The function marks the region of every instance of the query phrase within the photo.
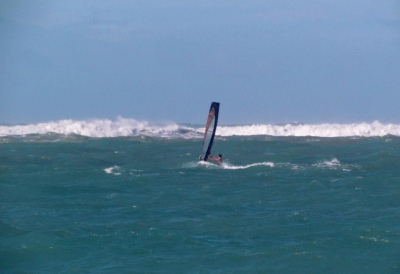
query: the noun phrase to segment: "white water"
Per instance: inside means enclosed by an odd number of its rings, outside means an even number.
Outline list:
[[[114,121],[106,119],[100,120],[86,120],[81,121],[69,120],[63,120],[52,122],[34,124],[22,125],[0,126],[0,136],[26,135],[31,134],[40,134],[53,133],[66,135],[70,134],[74,134],[91,137],[113,137],[136,136],[140,135],[147,136],[169,137],[173,137],[179,133],[179,130],[185,128],[173,123],[152,123],[145,121],[138,121],[134,119],[119,118]]]
[[[228,163],[224,163],[221,165],[223,169],[247,169],[253,167],[260,166],[273,167],[275,166],[274,163],[270,162],[262,162],[258,163],[255,163],[246,165],[238,166],[232,165]]]
[[[13,136],[33,134],[42,134],[53,133],[65,135],[74,134],[91,137],[109,137],[132,136],[146,136],[166,138],[201,138],[205,128],[185,126],[173,122],[165,123],[153,123],[146,121],[138,121],[134,119],[118,118],[115,121],[106,119],[98,120],[62,120],[43,123],[23,125],[6,125],[0,126],[0,136]],[[284,125],[264,124],[247,125],[225,126],[221,125],[217,129],[216,135],[224,137],[233,136],[251,136],[255,135],[276,136],[303,136],[326,137],[368,137],[392,135],[396,136],[400,136],[400,124],[384,124],[377,121],[372,123],[332,124],[288,124]]]
[[[235,136],[233,135],[242,136],[262,135],[275,136],[300,136],[329,137],[349,137],[353,136],[366,137],[391,135],[400,136],[400,124],[383,124],[377,121],[372,123],[344,124],[295,124],[277,125],[265,124],[236,126],[219,126],[216,133],[221,136]]]

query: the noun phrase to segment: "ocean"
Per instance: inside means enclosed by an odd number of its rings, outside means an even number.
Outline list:
[[[224,164],[220,166],[196,161],[201,151],[203,126],[172,123],[155,123],[119,118],[115,121],[105,120],[77,121],[69,120],[23,125],[0,125],[0,273],[400,273],[400,125],[376,122],[352,124],[221,125],[218,129],[212,153],[223,155]]]

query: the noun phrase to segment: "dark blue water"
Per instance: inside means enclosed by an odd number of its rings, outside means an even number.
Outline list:
[[[30,135],[23,137],[3,137],[0,146],[0,272],[5,273],[400,273],[400,137],[344,138],[270,137],[260,136],[218,138],[213,149],[214,154],[222,153],[226,163],[222,166],[196,163],[201,147],[199,139],[170,139],[143,137],[89,138],[80,136]]]

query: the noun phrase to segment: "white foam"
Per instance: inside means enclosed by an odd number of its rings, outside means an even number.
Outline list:
[[[353,170],[354,169],[359,169],[360,167],[359,165],[353,164],[347,164],[341,163],[338,159],[334,158],[330,159],[332,160],[328,160],[317,163],[312,165],[313,167],[322,168],[326,168],[334,170],[336,170],[340,169],[344,171],[349,172]]]
[[[24,125],[0,126],[0,136],[9,136],[35,134],[42,134],[53,133],[67,135],[74,134],[91,137],[113,137],[136,136],[173,137],[183,137],[190,136],[190,133],[197,135],[197,133],[193,133],[189,128],[173,123],[152,123],[145,121],[138,121],[134,119],[128,119],[120,117],[114,121],[106,119],[100,120],[77,121],[73,120],[63,120],[52,122]],[[183,130],[187,135],[181,133]]]
[[[324,165],[332,167],[337,166],[339,166],[341,164],[339,160],[335,158],[332,159],[327,161],[325,161],[323,163]]]
[[[114,167],[105,168],[104,171],[108,174],[121,175],[121,173],[119,172],[115,172],[115,170],[119,170],[121,168],[118,166],[112,166]]]
[[[258,135],[281,136],[295,136],[300,137],[304,136],[325,137],[350,137],[354,136],[363,137],[370,137],[391,135],[400,136],[400,124],[383,124],[377,121],[372,123],[344,124],[292,124],[280,125],[262,124],[238,126],[218,126],[216,134],[222,136],[249,136]]]
[[[162,123],[153,123],[146,121],[141,121],[119,117],[115,120],[101,119],[103,120],[63,120],[44,123],[21,125],[0,125],[0,136],[13,136],[35,134],[44,134],[53,133],[65,135],[73,134],[90,137],[113,137],[136,136],[143,136],[167,138],[202,138],[205,129],[203,128],[180,125],[174,122]],[[271,136],[291,136],[300,137],[304,136],[321,137],[371,137],[392,135],[395,136],[400,136],[400,124],[383,124],[377,121],[372,123],[344,124],[289,124],[283,125],[263,124],[247,125],[225,126],[220,125],[217,129],[216,135],[220,137],[239,136],[254,136],[258,135]]]
[[[239,166],[232,165],[228,163],[224,163],[220,166],[225,169],[247,169],[252,167],[261,166],[273,167],[275,166],[274,163],[270,162],[262,162],[258,163],[255,163],[247,165]]]
[[[274,163],[270,162],[265,162],[255,163],[247,165],[237,166],[233,165],[228,162],[225,162],[220,165],[215,164],[215,163],[204,161],[200,161],[196,162],[192,162],[184,164],[184,167],[189,168],[193,168],[201,166],[208,168],[218,168],[235,170],[242,169],[247,169],[253,167],[260,166],[275,167]]]
[[[198,161],[196,165],[197,166],[213,167],[217,167],[218,165],[215,164],[210,162],[202,161]]]

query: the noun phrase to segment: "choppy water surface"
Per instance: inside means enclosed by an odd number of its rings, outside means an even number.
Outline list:
[[[158,137],[141,134],[122,137],[100,138],[58,133],[41,133],[25,135],[12,134],[1,137],[0,148],[0,231],[1,254],[0,269],[4,273],[218,273],[399,273],[400,223],[399,219],[400,175],[400,138],[392,135],[369,137],[278,137],[264,135],[218,136],[213,149],[214,154],[222,153],[226,163],[221,166],[196,162],[201,148],[201,140],[195,131],[180,128],[165,138],[166,131],[160,132]]]

